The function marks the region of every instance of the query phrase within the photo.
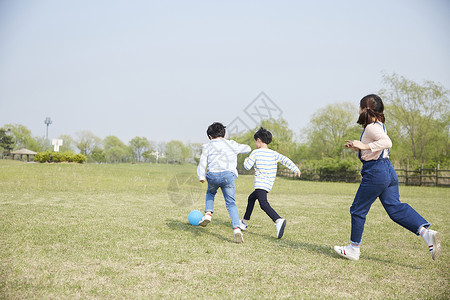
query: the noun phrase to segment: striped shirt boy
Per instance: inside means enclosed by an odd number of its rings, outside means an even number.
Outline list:
[[[264,148],[254,149],[250,155],[244,162],[244,168],[249,171],[253,166],[255,170],[254,189],[262,189],[270,193],[276,177],[277,171],[277,164],[281,163],[295,173],[299,172],[299,168],[287,157],[273,150]]]

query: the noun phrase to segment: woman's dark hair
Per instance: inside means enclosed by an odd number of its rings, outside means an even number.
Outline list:
[[[266,144],[270,144],[272,140],[272,136],[271,132],[266,129],[262,127],[260,127],[260,128],[254,135],[254,139],[255,141],[259,138],[262,142]]]
[[[210,136],[213,138],[221,137],[225,137],[226,129],[225,131],[226,125],[225,127],[222,123],[216,122],[215,122],[209,126],[207,130],[207,136],[210,137]]]
[[[357,123],[363,125],[364,128],[369,124],[374,122],[373,119],[375,119],[375,121],[379,121],[383,123],[385,122],[385,117],[383,113],[384,109],[384,105],[381,98],[377,95],[371,94],[364,97],[360,100],[360,104],[361,112],[357,121]]]

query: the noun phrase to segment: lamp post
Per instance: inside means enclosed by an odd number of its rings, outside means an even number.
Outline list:
[[[44,121],[44,122],[47,126],[46,131],[46,138],[48,141],[48,128],[51,123],[52,125],[52,121],[50,117],[47,117]]]

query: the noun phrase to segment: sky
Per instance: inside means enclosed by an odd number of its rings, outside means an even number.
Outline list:
[[[255,110],[261,120],[264,116],[283,117],[299,137],[308,125],[312,115],[329,104],[353,102],[357,112],[359,100],[365,95],[378,92],[383,86],[382,75],[396,73],[419,83],[429,79],[450,89],[450,1],[446,0],[312,1],[177,1],[29,0],[0,0],[0,127],[6,124],[23,124],[38,138],[46,135],[45,118],[50,117],[52,121],[48,133],[50,140],[66,133],[75,138],[86,129],[101,138],[114,134],[126,144],[137,135],[155,142],[179,140],[185,143],[206,143],[206,127],[216,121],[239,129],[256,126]]]

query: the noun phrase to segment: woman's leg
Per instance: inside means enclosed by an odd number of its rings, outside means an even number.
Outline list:
[[[362,240],[362,236],[367,215],[369,211],[371,206],[380,194],[383,191],[384,187],[380,185],[374,185],[366,181],[363,176],[362,181],[355,196],[353,203],[350,209],[351,217],[351,234],[350,241],[356,245],[360,245]]]
[[[389,172],[391,179],[390,185],[386,188],[380,196],[380,200],[384,208],[392,220],[403,227],[409,230],[417,235],[419,234],[419,230],[422,226],[426,228],[430,226],[428,222],[408,204],[400,202],[399,197],[398,178],[392,166],[391,165]]]

